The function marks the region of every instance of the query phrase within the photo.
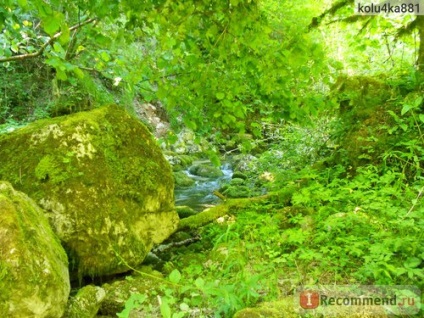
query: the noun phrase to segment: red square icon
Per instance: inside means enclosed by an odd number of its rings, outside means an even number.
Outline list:
[[[305,309],[314,309],[318,307],[319,305],[319,293],[315,291],[305,290],[306,291],[302,291],[299,296],[300,298],[300,306]]]

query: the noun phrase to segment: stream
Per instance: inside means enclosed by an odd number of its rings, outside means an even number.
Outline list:
[[[207,178],[194,175],[189,173],[188,169],[184,171],[188,176],[195,180],[195,185],[188,187],[175,189],[175,202],[177,206],[188,206],[197,211],[201,211],[211,205],[216,205],[221,200],[213,194],[213,191],[219,189],[221,185],[231,179],[233,172],[230,164],[224,163],[220,168],[224,175],[216,178]]]

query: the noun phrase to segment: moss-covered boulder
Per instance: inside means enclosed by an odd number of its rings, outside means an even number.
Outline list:
[[[252,196],[253,192],[248,186],[243,185],[239,185],[235,186],[231,185],[230,186],[226,188],[223,192],[223,193],[226,197],[233,198],[246,198]]]
[[[194,175],[195,175],[208,178],[214,178],[218,177],[223,176],[223,173],[219,168],[206,163],[200,163],[202,164],[197,164],[189,168],[189,172]]]
[[[109,106],[90,111],[36,122],[9,134],[0,135],[0,178],[7,179],[17,188],[25,192],[44,208],[53,228],[66,248],[74,269],[78,270],[78,275],[106,275],[126,271],[131,266],[141,263],[154,244],[162,242],[175,230],[178,224],[178,216],[174,209],[173,187],[174,183],[171,168],[147,128],[136,119],[117,106]]]
[[[275,301],[262,303],[258,307],[252,308],[246,308],[236,313],[232,318],[287,318],[310,317],[332,317],[355,318],[363,318],[376,317],[383,318],[388,316],[385,312],[384,307],[376,308],[375,307],[368,310],[364,306],[360,311],[357,307],[353,309],[348,307],[338,306],[331,311],[331,315],[324,315],[314,311],[310,313],[302,313],[299,309],[301,308],[296,300],[295,302],[295,296],[288,296]]]
[[[0,317],[50,317],[54,318],[61,317],[65,309],[70,290],[67,256],[57,237],[53,232],[46,217],[40,207],[26,195],[13,189],[10,183],[0,181],[0,188]]]
[[[246,180],[248,178],[247,175],[239,171],[235,171],[232,176],[232,179],[241,179]]]
[[[272,302],[263,303],[259,306],[255,308],[246,308],[236,313],[232,318],[295,318],[299,317],[294,308],[294,297],[287,297],[278,301]]]
[[[179,154],[169,151],[164,151],[165,158],[166,158],[171,165],[173,171],[180,171],[190,166],[196,158],[196,157],[189,155]]]
[[[191,178],[183,171],[179,171],[172,173],[174,174],[175,186],[178,187],[187,187],[192,186],[195,182],[195,180]]]
[[[133,296],[139,295],[146,299],[143,303],[147,308],[149,304],[157,304],[158,294],[161,296],[164,277],[161,273],[154,270],[147,266],[144,266],[131,276],[127,276],[125,280],[118,280],[112,283],[107,283],[101,286],[106,292],[105,298],[102,302],[99,311],[99,315],[110,317],[116,317],[116,314],[123,311],[127,302]],[[152,312],[143,306],[136,306],[132,311],[130,317],[161,317],[159,310],[159,306],[149,306],[158,309],[157,316]],[[172,288],[172,285],[167,284],[167,288]],[[145,309],[144,313],[137,311],[139,310],[143,311]]]
[[[80,289],[77,294],[69,299],[68,306],[64,315],[63,318],[92,318],[96,317],[100,307],[101,302],[105,299],[106,293],[104,289],[97,286],[89,285]]]
[[[230,184],[234,186],[243,185],[245,182],[245,180],[240,178],[232,178],[230,182]]]

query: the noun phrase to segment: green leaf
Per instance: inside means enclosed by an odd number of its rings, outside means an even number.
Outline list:
[[[59,40],[60,44],[64,45],[70,41],[70,32],[67,24],[62,22],[61,29],[62,34],[60,35]]]
[[[18,0],[18,5],[22,7],[26,7],[27,5],[27,0]]]
[[[53,14],[48,16],[44,19],[43,20],[43,24],[45,32],[51,36],[53,36],[59,29],[64,20],[64,17],[62,13],[58,12],[54,12]]]
[[[170,306],[169,306],[167,301],[166,298],[163,298],[160,306],[160,310],[163,318],[171,318],[172,316],[172,314]]]
[[[411,105],[407,104],[404,104],[403,109],[402,107],[401,115],[404,115],[405,114],[412,108]]]
[[[404,266],[408,268],[415,268],[419,265],[421,264],[421,259],[415,257],[411,257],[409,258],[405,261]]]
[[[56,70],[56,77],[60,80],[66,81],[67,79],[67,77],[66,72],[63,71],[58,68]]]
[[[181,273],[176,269],[175,269],[170,273],[169,277],[169,279],[172,283],[176,284],[180,282],[179,281],[181,280]]]
[[[197,278],[195,282],[196,287],[200,289],[204,287],[205,283],[205,281],[201,278]]]
[[[53,46],[55,52],[59,53],[64,56],[66,53],[62,46],[57,42],[55,42]]]
[[[217,92],[219,93],[216,93],[216,98],[219,100],[221,100],[225,98],[225,94],[221,92]]]
[[[53,12],[50,6],[47,4],[43,2],[40,2],[40,4],[37,8],[39,11],[40,16],[44,19],[46,17],[52,15]]]
[[[17,43],[15,43],[11,45],[10,49],[15,53],[17,53],[19,51],[19,47]]]
[[[115,314],[119,317],[122,318],[126,318],[130,316],[132,310],[134,309],[138,309],[143,302],[147,299],[147,296],[137,293],[135,293],[130,296],[130,298],[126,301],[124,310],[122,312]]]
[[[195,130],[197,129],[197,125],[195,121],[185,118],[184,121],[183,119],[185,125],[190,129]]]
[[[99,45],[107,47],[108,46],[111,44],[111,39],[108,37],[101,34],[99,34],[95,36],[95,40]]]
[[[424,97],[420,96],[416,98],[414,102],[414,108],[415,108],[419,107],[422,103],[423,102],[423,98]]]
[[[208,157],[211,161],[213,165],[218,166],[221,164],[220,159],[216,152],[212,150],[207,150],[206,153]]]
[[[419,117],[420,121],[424,123],[424,114],[420,114]]]
[[[84,73],[81,69],[76,67],[76,68],[73,69],[73,71],[75,74],[79,79],[83,79],[84,77]]]
[[[406,124],[402,123],[398,125],[406,132],[408,130],[408,126]]]
[[[109,54],[107,52],[103,51],[103,53],[102,51],[100,55],[102,59],[102,60],[106,62],[110,61],[110,59],[111,59]]]

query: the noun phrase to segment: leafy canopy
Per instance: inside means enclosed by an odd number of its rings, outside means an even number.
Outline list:
[[[197,131],[205,133],[228,129],[238,132],[252,131],[256,134],[260,133],[258,127],[250,124],[260,118],[275,120],[283,118],[301,118],[323,106],[321,99],[317,98],[313,84],[324,77],[326,66],[325,56],[316,36],[306,33],[308,22],[314,12],[305,10],[305,5],[294,5],[287,1],[234,0],[228,1],[110,1],[44,1],[6,0],[0,8],[0,27],[5,30],[0,37],[0,60],[6,68],[16,63],[36,57],[41,57],[46,65],[54,69],[56,81],[75,83],[87,81],[87,77],[100,78],[110,86],[124,90],[131,97],[139,96],[146,101],[160,100],[174,119]],[[306,18],[298,20],[295,13],[301,14]],[[290,12],[286,16],[280,12]]]

